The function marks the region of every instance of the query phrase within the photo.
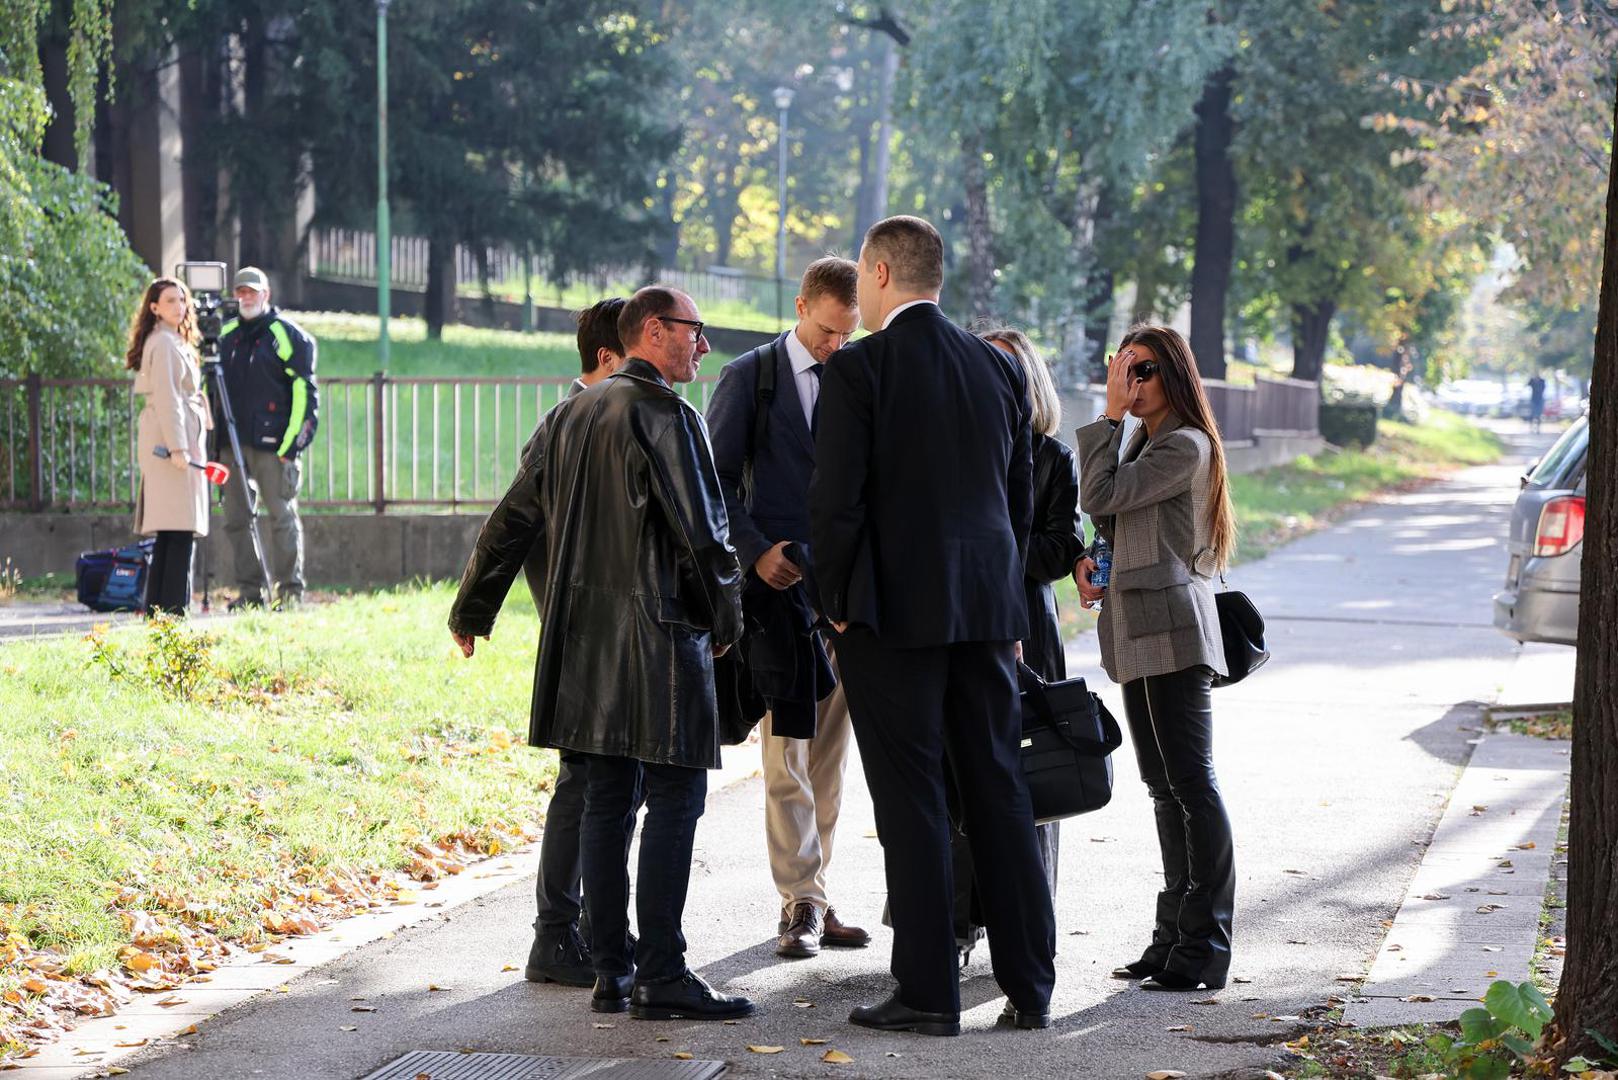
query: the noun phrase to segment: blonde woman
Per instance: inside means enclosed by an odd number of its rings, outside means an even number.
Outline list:
[[[1075,574],[1086,602],[1107,596],[1099,627],[1103,666],[1123,688],[1125,711],[1143,780],[1154,802],[1165,882],[1158,895],[1153,938],[1140,959],[1114,970],[1115,977],[1142,979],[1141,989],[1182,991],[1223,988],[1230,967],[1235,876],[1231,828],[1212,764],[1211,678],[1227,672],[1211,580],[1227,564],[1235,545],[1235,528],[1220,433],[1185,338],[1168,327],[1148,325],[1130,331],[1109,364],[1105,413],[1076,433],[1081,469],[1080,503],[1114,551],[1110,585],[1102,591],[1089,583],[1094,562],[1082,559]],[[1122,422],[1126,412],[1142,420],[1125,446]]]
[[[185,614],[191,598],[191,565],[196,537],[208,535],[208,491],[203,471],[191,466],[205,462],[204,435],[212,423],[194,350],[196,331],[190,296],[184,284],[173,278],[158,278],[148,286],[132,322],[125,366],[135,372],[134,391],[146,399],[137,424],[137,459],[140,475],[134,526],[137,533],[156,536],[146,595],[147,613]],[[166,459],[153,453],[159,447],[167,449]]]
[[[1047,682],[1067,678],[1064,648],[1053,584],[1070,576],[1085,546],[1078,516],[1078,474],[1073,451],[1057,437],[1061,422],[1060,401],[1047,365],[1024,332],[1009,327],[981,331],[981,338],[1019,360],[1027,381],[1031,410],[1034,514],[1025,563],[1025,590],[1030,634],[1023,642],[1023,661]],[[1050,823],[1036,827],[1047,879],[1053,898],[1056,892],[1059,836],[1057,823]]]

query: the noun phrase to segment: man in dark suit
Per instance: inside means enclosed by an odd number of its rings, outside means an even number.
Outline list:
[[[899,216],[880,221],[866,233],[859,264],[859,304],[869,336],[836,353],[823,376],[815,473],[810,492],[811,532],[822,609],[838,631],[836,647],[884,852],[894,937],[891,970],[899,985],[887,1002],[854,1009],[850,1021],[861,1026],[944,1035],[959,1033],[959,1001],[944,774],[951,767],[978,860],[977,875],[996,979],[1009,998],[1001,1020],[1025,1028],[1047,1027],[1054,976],[1054,917],[1019,759],[1020,721],[1014,650],[1028,627],[1022,584],[1025,548],[1032,521],[1031,425],[1025,381],[1015,360],[951,323],[937,307],[943,276],[943,246],[937,230],[918,218]]]
[[[746,669],[769,710],[762,723],[762,753],[766,792],[766,839],[772,876],[782,901],[776,952],[786,958],[810,958],[823,946],[862,947],[870,942],[868,932],[842,922],[829,901],[826,878],[834,841],[851,730],[847,706],[819,632],[814,630],[816,599],[810,595],[805,575],[812,577],[807,496],[813,469],[820,383],[826,360],[848,341],[858,324],[856,265],[849,260],[826,256],[807,267],[795,305],[799,322],[772,342],[740,356],[723,370],[706,415],[734,544],[743,567],[750,570],[742,602],[751,622],[762,628],[743,641]]]

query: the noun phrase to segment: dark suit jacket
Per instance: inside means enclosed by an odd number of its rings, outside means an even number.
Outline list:
[[[1022,640],[1029,630],[1023,584],[1025,551],[1032,521],[1031,434],[1025,381],[1017,361],[950,322],[935,305],[923,304],[902,312],[887,329],[850,344],[833,356],[822,379],[815,475],[810,488],[811,535],[823,612],[829,619],[867,625],[891,647],[923,647],[960,642]]]
[[[783,737],[810,738],[816,734],[816,704],[837,685],[818,634],[812,633],[812,557],[809,541],[808,490],[814,466],[814,447],[783,334],[772,343],[744,354],[723,368],[705,414],[730,524],[731,538],[748,581],[743,599],[751,631],[743,642],[749,675],[772,711],[772,732]],[[806,582],[779,593],[750,573],[756,559],[781,540],[798,542]],[[766,426],[749,462],[749,446],[756,432],[758,368],[766,362],[775,366],[775,385]]]

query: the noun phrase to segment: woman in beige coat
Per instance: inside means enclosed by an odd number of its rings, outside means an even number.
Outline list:
[[[185,614],[191,598],[191,565],[195,539],[208,533],[208,489],[201,466],[205,461],[204,434],[212,424],[193,345],[196,339],[195,319],[188,290],[178,279],[160,278],[150,283],[132,323],[125,366],[136,372],[134,390],[146,399],[138,421],[137,458],[140,474],[134,526],[137,533],[156,536],[146,595],[147,613]],[[166,448],[167,458],[156,456],[155,448]]]

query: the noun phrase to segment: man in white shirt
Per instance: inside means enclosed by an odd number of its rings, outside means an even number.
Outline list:
[[[827,893],[826,874],[832,851],[851,730],[845,699],[821,633],[812,628],[818,618],[814,590],[804,583],[814,575],[808,542],[808,489],[813,470],[821,372],[827,359],[849,339],[859,323],[856,295],[858,268],[849,260],[830,257],[812,262],[802,277],[795,328],[726,365],[706,411],[716,464],[730,520],[731,539],[743,567],[751,568],[743,601],[749,625],[763,628],[744,639],[742,659],[749,679],[769,709],[762,726],[766,803],[766,837],[772,875],[782,900],[776,953],[787,958],[813,958],[823,946],[863,947],[870,934],[840,921]]]

